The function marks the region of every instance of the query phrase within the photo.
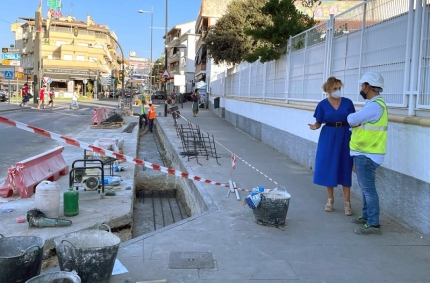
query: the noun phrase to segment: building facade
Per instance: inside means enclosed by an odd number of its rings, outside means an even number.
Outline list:
[[[191,92],[194,78],[194,72],[195,70],[194,63],[196,34],[194,29],[195,25],[195,21],[192,21],[176,25],[167,33],[167,53],[168,71],[170,75],[168,86],[168,94],[174,91],[177,93],[184,93]],[[176,81],[174,80],[176,75]],[[177,77],[179,76],[185,76],[183,77]]]
[[[122,67],[122,56],[117,55],[116,35],[110,31],[108,26],[97,24],[88,14],[85,22],[79,21],[71,16],[56,18],[48,18],[41,22],[42,26],[38,43],[36,35],[36,20],[29,18],[20,18],[26,21],[15,33],[16,46],[21,49],[21,65],[27,73],[35,74],[35,79],[41,81],[48,78],[52,81],[50,86],[55,88],[59,96],[69,96],[76,85],[82,94],[92,90],[99,92],[108,88],[114,88],[114,82],[119,80],[109,80],[109,86],[106,80],[102,81],[98,78],[113,76],[118,77],[118,72]],[[37,43],[40,50],[37,55]]]

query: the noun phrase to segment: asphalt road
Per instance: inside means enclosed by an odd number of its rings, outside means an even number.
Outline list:
[[[0,115],[4,116],[10,119],[43,129],[48,131],[67,136],[72,137],[77,133],[81,131],[91,123],[94,106],[108,106],[115,107],[118,101],[109,100],[104,101],[97,101],[89,103],[79,103],[80,109],[69,109],[69,102],[55,102],[55,106],[53,110],[48,109],[44,110],[31,109],[27,109],[20,111],[2,112]],[[64,144],[48,138],[16,128],[4,124],[0,124],[0,142],[1,146],[0,163],[0,179],[7,177],[7,168],[19,161],[26,159],[38,154],[42,153],[55,147]]]

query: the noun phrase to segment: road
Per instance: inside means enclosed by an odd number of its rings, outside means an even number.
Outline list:
[[[102,101],[96,101],[89,103],[85,103],[79,102],[80,109],[68,109],[70,102],[55,101],[55,106],[53,110],[48,109],[44,110],[29,109],[0,113],[0,115],[16,121],[47,130],[48,131],[67,136],[72,137],[90,124],[92,118],[94,106],[117,107],[117,101],[111,100],[106,100]],[[3,180],[7,175],[7,168],[19,161],[26,159],[38,154],[42,153],[59,145],[64,145],[64,144],[51,139],[9,126],[5,124],[0,124],[0,138],[1,147],[0,170],[0,180]]]

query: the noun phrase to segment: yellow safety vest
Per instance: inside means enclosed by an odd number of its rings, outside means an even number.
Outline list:
[[[365,153],[378,154],[385,154],[386,152],[387,131],[388,127],[388,115],[386,106],[384,101],[382,97],[379,97],[372,101],[379,103],[378,104],[383,108],[383,112],[379,120],[374,123],[367,122],[359,126],[352,129],[352,133],[350,143],[350,149],[356,151]]]

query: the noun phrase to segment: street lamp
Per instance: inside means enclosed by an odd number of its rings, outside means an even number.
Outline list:
[[[149,89],[152,90],[152,59],[153,41],[153,7],[151,7],[151,11],[139,10],[138,9],[138,13],[151,13],[151,21],[150,30],[151,28],[150,35],[150,72],[150,78]]]

